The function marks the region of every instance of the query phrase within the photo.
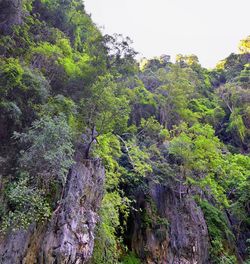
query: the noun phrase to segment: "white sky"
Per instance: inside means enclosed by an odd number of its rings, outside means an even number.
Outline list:
[[[131,38],[134,42],[133,47],[143,56],[150,58],[164,54],[171,55],[173,61],[176,54],[196,54],[199,58],[201,65],[208,67],[214,67],[219,60],[225,58],[232,52],[236,52],[239,41],[243,38],[250,34],[250,0],[148,0],[84,0],[85,5],[87,12],[91,14],[94,22],[102,28],[102,32],[110,34],[116,33],[120,33]]]

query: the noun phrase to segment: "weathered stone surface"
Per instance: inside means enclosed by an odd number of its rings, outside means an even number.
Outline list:
[[[203,214],[201,210],[189,194],[182,195],[182,198],[177,191],[175,192],[173,186],[165,186],[158,184],[151,183],[149,187],[149,196],[155,204],[158,216],[162,219],[166,219],[169,223],[169,227],[165,227],[160,223],[163,221],[155,222],[149,227],[143,227],[143,218],[142,220],[140,210],[145,210],[149,215],[152,214],[148,200],[142,193],[138,194],[138,212],[135,212],[133,219],[132,231],[131,248],[148,264],[205,264],[209,263],[208,257],[209,255],[209,239],[207,227]]]
[[[81,263],[87,263],[92,254],[94,243],[94,231],[98,218],[97,212],[99,208],[103,195],[104,169],[99,160],[85,160],[76,162],[69,174],[64,192],[63,201],[58,209],[54,213],[50,222],[46,225],[37,227],[31,225],[28,231],[20,231],[8,234],[8,236],[0,240],[0,264],[6,264],[20,263],[25,264],[42,263],[47,264],[58,263],[62,264]]]

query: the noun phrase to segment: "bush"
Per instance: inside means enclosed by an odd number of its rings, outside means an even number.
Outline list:
[[[225,217],[221,211],[206,201],[200,201],[200,205],[204,214],[208,228],[210,239],[211,245],[210,252],[210,256],[212,263],[217,264],[232,264],[236,263],[236,258],[234,254],[234,249],[230,245],[230,244],[234,245],[234,241],[235,237],[229,228],[226,221]]]
[[[71,131],[64,115],[60,115],[53,117],[45,116],[34,122],[29,130],[25,133],[15,133],[14,137],[20,141],[23,145],[24,149],[21,154],[20,163],[21,168],[22,168],[29,172],[31,176],[35,180],[49,181],[56,180],[64,184],[66,180],[66,176],[70,167],[73,163],[73,156],[74,152],[71,135]]]
[[[32,223],[38,222],[42,222],[49,218],[51,214],[51,208],[49,204],[44,197],[44,193],[41,191],[28,185],[28,173],[21,174],[21,179],[17,182],[10,184],[8,190],[7,188],[6,196],[10,210],[3,218],[0,230],[5,231],[10,228],[14,230],[21,228],[26,228]]]
[[[135,255],[134,253],[130,252],[129,253],[129,254],[124,257],[121,262],[121,264],[140,264],[141,262]]]

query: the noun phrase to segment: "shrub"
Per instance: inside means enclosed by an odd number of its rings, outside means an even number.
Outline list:
[[[25,133],[15,133],[15,138],[20,140],[23,145],[24,149],[21,154],[20,163],[21,168],[27,170],[34,179],[44,180],[42,178],[50,180],[57,180],[63,184],[65,183],[69,167],[73,164],[73,157],[74,151],[71,136],[71,132],[64,115],[61,115],[53,117],[45,116],[34,122],[29,130]]]
[[[6,197],[8,201],[9,208],[12,208],[8,212],[3,218],[0,228],[1,231],[5,231],[10,228],[14,230],[21,228],[26,228],[32,223],[38,222],[42,222],[49,218],[51,214],[51,208],[49,204],[44,197],[44,193],[42,191],[28,185],[28,179],[29,175],[27,173],[23,173],[19,181],[14,183],[9,184],[9,187],[6,192]]]

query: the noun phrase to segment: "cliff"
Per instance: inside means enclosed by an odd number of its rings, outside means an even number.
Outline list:
[[[117,34],[104,36],[86,11],[83,0],[0,0],[0,264],[72,263],[115,264],[225,264],[250,263],[250,176],[250,36],[240,42],[240,54],[232,54],[212,70],[201,67],[196,55],[178,55],[174,63],[168,55],[138,62],[130,38]]]
[[[186,193],[180,197],[176,187],[152,183],[149,184],[149,191],[146,195],[141,192],[137,193],[137,211],[134,212],[132,219],[133,225],[131,225],[131,248],[146,264],[155,264],[159,263],[163,264],[193,264],[197,263],[202,264],[209,263],[209,238],[207,226],[202,210],[196,203],[190,195]]]
[[[41,225],[31,225],[27,231],[23,230],[8,233],[6,237],[2,237],[0,241],[0,263],[5,264],[21,263],[25,264],[44,263],[48,264],[57,263],[86,263],[92,254],[94,242],[94,231],[98,218],[98,211],[103,194],[104,169],[99,160],[94,161],[88,160],[84,160],[75,164],[68,175],[67,181],[62,201],[56,211],[54,211],[52,218],[47,224]]]

